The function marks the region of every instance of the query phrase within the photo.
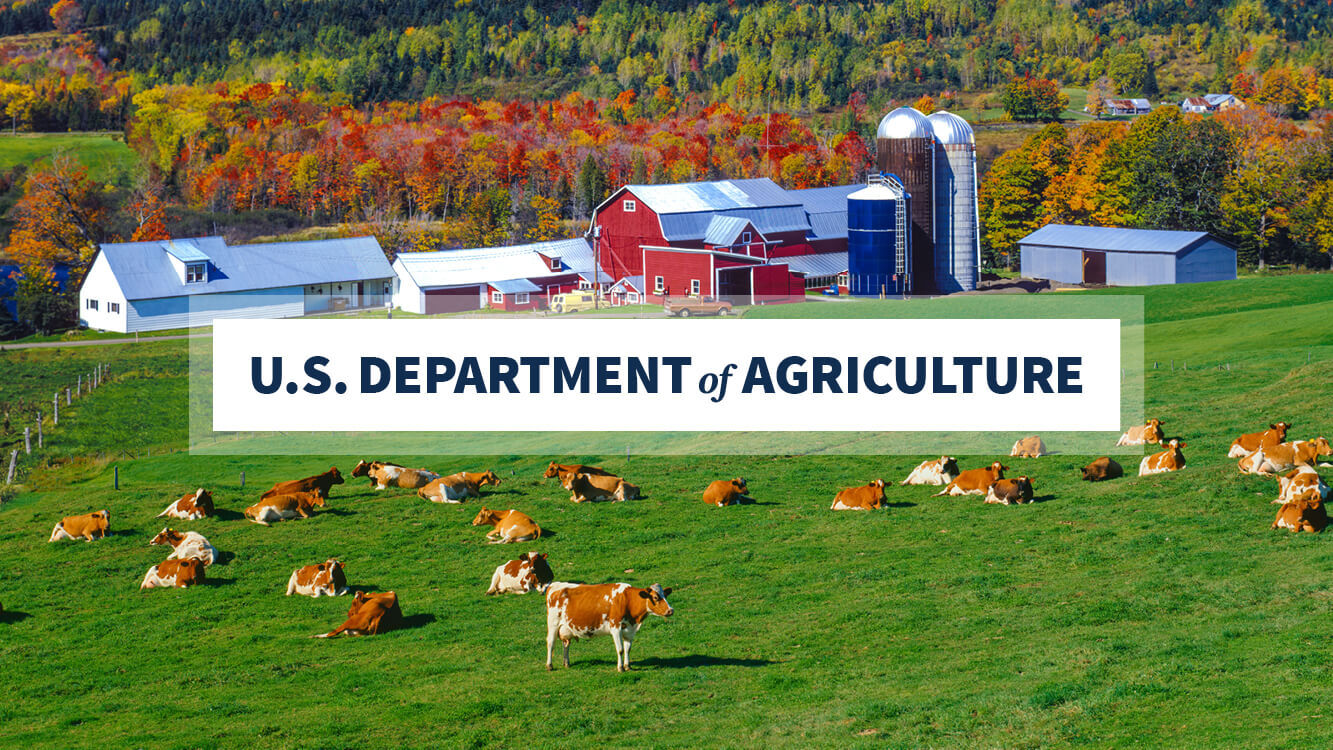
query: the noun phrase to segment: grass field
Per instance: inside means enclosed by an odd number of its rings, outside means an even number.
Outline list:
[[[133,152],[122,140],[105,133],[17,133],[0,132],[0,171],[7,171],[16,165],[31,165],[51,158],[54,153],[67,153],[73,155],[88,169],[89,174],[97,175],[111,184],[123,183],[134,169],[136,158]]]
[[[1089,485],[1076,478],[1088,455],[1005,461],[1035,479],[1039,503],[1011,507],[984,505],[979,498],[933,498],[928,487],[890,487],[888,509],[870,514],[828,512],[833,490],[879,477],[899,481],[921,457],[565,457],[600,463],[643,485],[648,498],[626,504],[572,505],[552,481],[537,478],[547,457],[394,457],[442,470],[495,468],[505,479],[483,504],[526,511],[554,535],[530,544],[490,547],[469,523],[480,504],[433,506],[404,491],[373,492],[359,479],[335,488],[330,509],[311,520],[258,528],[238,516],[273,481],[351,465],[357,457],[192,457],[185,452],[185,343],[0,353],[0,394],[41,393],[95,356],[110,360],[115,379],[76,406],[20,495],[0,510],[0,662],[6,665],[10,696],[0,706],[0,746],[304,747],[389,746],[940,747],[1324,747],[1333,737],[1321,705],[1330,699],[1333,538],[1272,531],[1274,482],[1239,475],[1225,453],[1233,435],[1286,418],[1301,438],[1333,432],[1333,336],[1319,323],[1333,313],[1333,276],[1292,276],[1145,290],[1147,361],[1198,360],[1199,366],[1148,371],[1147,411],[1189,442],[1184,472]],[[484,597],[492,568],[528,549],[547,551],[558,579],[673,585],[674,618],[647,622],[634,646],[635,672],[617,675],[607,637],[573,644],[571,670],[543,671],[545,617],[540,596]],[[202,531],[228,558],[199,590],[138,592],[138,580],[165,554],[145,543],[164,524],[152,518],[170,500],[201,485],[213,489],[221,517],[172,526]],[[352,587],[397,591],[412,628],[371,638],[310,641],[343,620],[349,601],[281,596],[291,570],[334,555],[345,562]],[[59,516],[108,507],[116,534],[95,544],[45,542]],[[748,315],[879,317],[899,302],[857,302],[758,309]],[[744,475],[758,504],[722,509],[703,507],[698,495],[709,480]],[[963,468],[988,464],[992,456],[968,456]],[[120,467],[121,491],[111,489],[113,465]]]

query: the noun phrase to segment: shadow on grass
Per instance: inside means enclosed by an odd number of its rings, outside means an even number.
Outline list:
[[[340,508],[325,507],[322,511],[318,512],[318,515],[323,515],[327,514],[339,517],[351,516],[358,515],[357,511]]]
[[[410,630],[419,628],[437,621],[435,615],[428,613],[420,613],[406,616],[405,616],[401,625],[397,630]]]
[[[1055,499],[1055,495],[1051,494],[1033,496],[1033,503],[1042,503],[1051,501]]]
[[[0,613],[0,623],[6,623],[4,624],[15,623],[27,619],[32,616],[28,613],[19,611],[5,611]]]
[[[919,504],[913,502],[905,501],[897,501],[899,502],[885,503],[885,507],[894,508],[908,508],[915,507]]]
[[[211,587],[222,587],[231,585],[235,583],[235,579],[226,579],[222,578],[206,577],[204,585]]]
[[[226,551],[218,551],[213,565],[218,566],[223,566],[227,565],[236,558],[236,554],[234,552]]]
[[[632,662],[634,666],[668,669],[732,666],[749,667],[762,667],[775,663],[770,660],[711,656],[702,654],[694,654],[678,657],[652,657]]]
[[[237,521],[246,520],[243,513],[238,511],[226,509],[219,509],[215,508],[214,513],[214,517],[220,521]]]
[[[141,533],[137,529],[129,528],[118,528],[107,532],[107,537],[137,536]]]

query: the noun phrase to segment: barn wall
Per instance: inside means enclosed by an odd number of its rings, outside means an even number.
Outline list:
[[[396,276],[393,294],[393,302],[394,306],[407,312],[419,314],[424,314],[424,294],[400,262],[396,260],[393,266]]]
[[[253,319],[299,317],[304,315],[304,287],[287,287],[278,289],[186,296],[132,301],[126,306],[127,332],[161,330],[211,325],[215,319],[224,318]]]
[[[692,279],[700,280],[700,295],[713,295],[711,255],[703,253],[692,253],[672,252],[668,250],[643,250],[643,263],[647,302],[652,303],[662,303],[665,296],[689,296]],[[664,277],[665,295],[654,294],[655,279],[659,275]]]
[[[1236,251],[1216,240],[1209,239],[1197,247],[1176,258],[1176,283],[1189,283],[1237,279],[1236,260]]]
[[[1020,245],[1020,262],[1021,276],[1029,278],[1046,279],[1073,284],[1082,283],[1082,250],[1070,248],[1060,248],[1036,245]]]
[[[1162,253],[1106,252],[1106,276],[1107,284],[1113,286],[1140,286],[1170,284],[1175,283],[1175,254]]]
[[[85,279],[79,295],[79,320],[81,324],[94,329],[121,332],[129,332],[129,306],[117,280],[104,256],[99,253]],[[116,303],[121,307],[118,313],[109,313],[108,304],[112,302]],[[88,299],[98,300],[98,307],[96,311],[88,309]]]
[[[601,264],[604,271],[614,279],[637,275],[642,272],[640,247],[644,245],[668,245],[662,234],[659,220],[656,214],[628,190],[621,189],[595,217],[595,224],[601,227],[601,237],[597,242],[600,247],[594,247],[594,252],[601,251]],[[624,200],[634,200],[638,206],[634,212],[628,214],[623,210]]]

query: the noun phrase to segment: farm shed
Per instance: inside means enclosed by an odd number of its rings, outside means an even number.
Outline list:
[[[504,310],[531,310],[545,307],[549,295],[576,289],[604,288],[613,281],[607,273],[596,271],[591,248],[583,238],[520,245],[400,254],[392,266],[395,274],[393,304],[405,311],[421,314],[435,314],[475,310],[485,307]]]
[[[217,236],[175,240],[103,244],[99,247],[79,292],[80,322],[91,328],[127,333],[209,325],[217,318],[283,318],[323,312],[382,307],[391,290],[393,271],[374,237],[229,246]]]
[[[1236,278],[1236,252],[1233,247],[1204,232],[1171,231],[1061,225],[1052,224],[1041,228],[1020,240],[1021,272],[1024,277],[1045,279],[1074,284],[1084,283],[1117,286],[1138,286],[1228,280]]]

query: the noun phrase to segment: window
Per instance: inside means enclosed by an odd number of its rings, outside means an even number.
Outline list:
[[[836,282],[839,286],[848,286],[849,282],[849,277],[847,273],[844,273],[837,275]]]
[[[553,257],[549,259],[549,264],[550,270],[554,271],[558,271],[562,269],[561,259],[557,257]]]
[[[655,276],[654,289],[655,293],[659,294],[663,292],[665,288],[664,283],[664,278],[661,276]]]
[[[639,301],[639,296],[637,292],[631,292],[633,291],[627,293],[626,298],[627,302],[631,304],[637,304]]]
[[[752,242],[752,233],[747,231],[742,233],[742,241],[744,244],[748,244]]]
[[[530,299],[530,294],[527,292],[523,292],[515,294],[515,303],[520,305],[524,305],[529,303]]]
[[[94,299],[87,299],[86,302],[86,308],[90,310],[98,310],[98,301]]]
[[[580,280],[578,284],[578,289],[582,291],[585,290],[592,290],[592,283],[588,281],[584,280]]]
[[[698,296],[700,293],[700,281],[696,279],[691,280],[691,292],[690,292],[692,296]]]
[[[502,292],[497,291],[493,291],[492,294],[491,300],[493,304],[503,304],[504,300],[504,296]]]
[[[191,263],[186,266],[186,283],[194,283],[206,281],[206,264],[202,263]]]
[[[632,200],[623,200],[623,212],[629,213],[636,212],[637,206],[636,201]]]
[[[108,312],[114,314],[119,314],[120,310],[120,306],[119,303],[112,302],[108,304]]]

